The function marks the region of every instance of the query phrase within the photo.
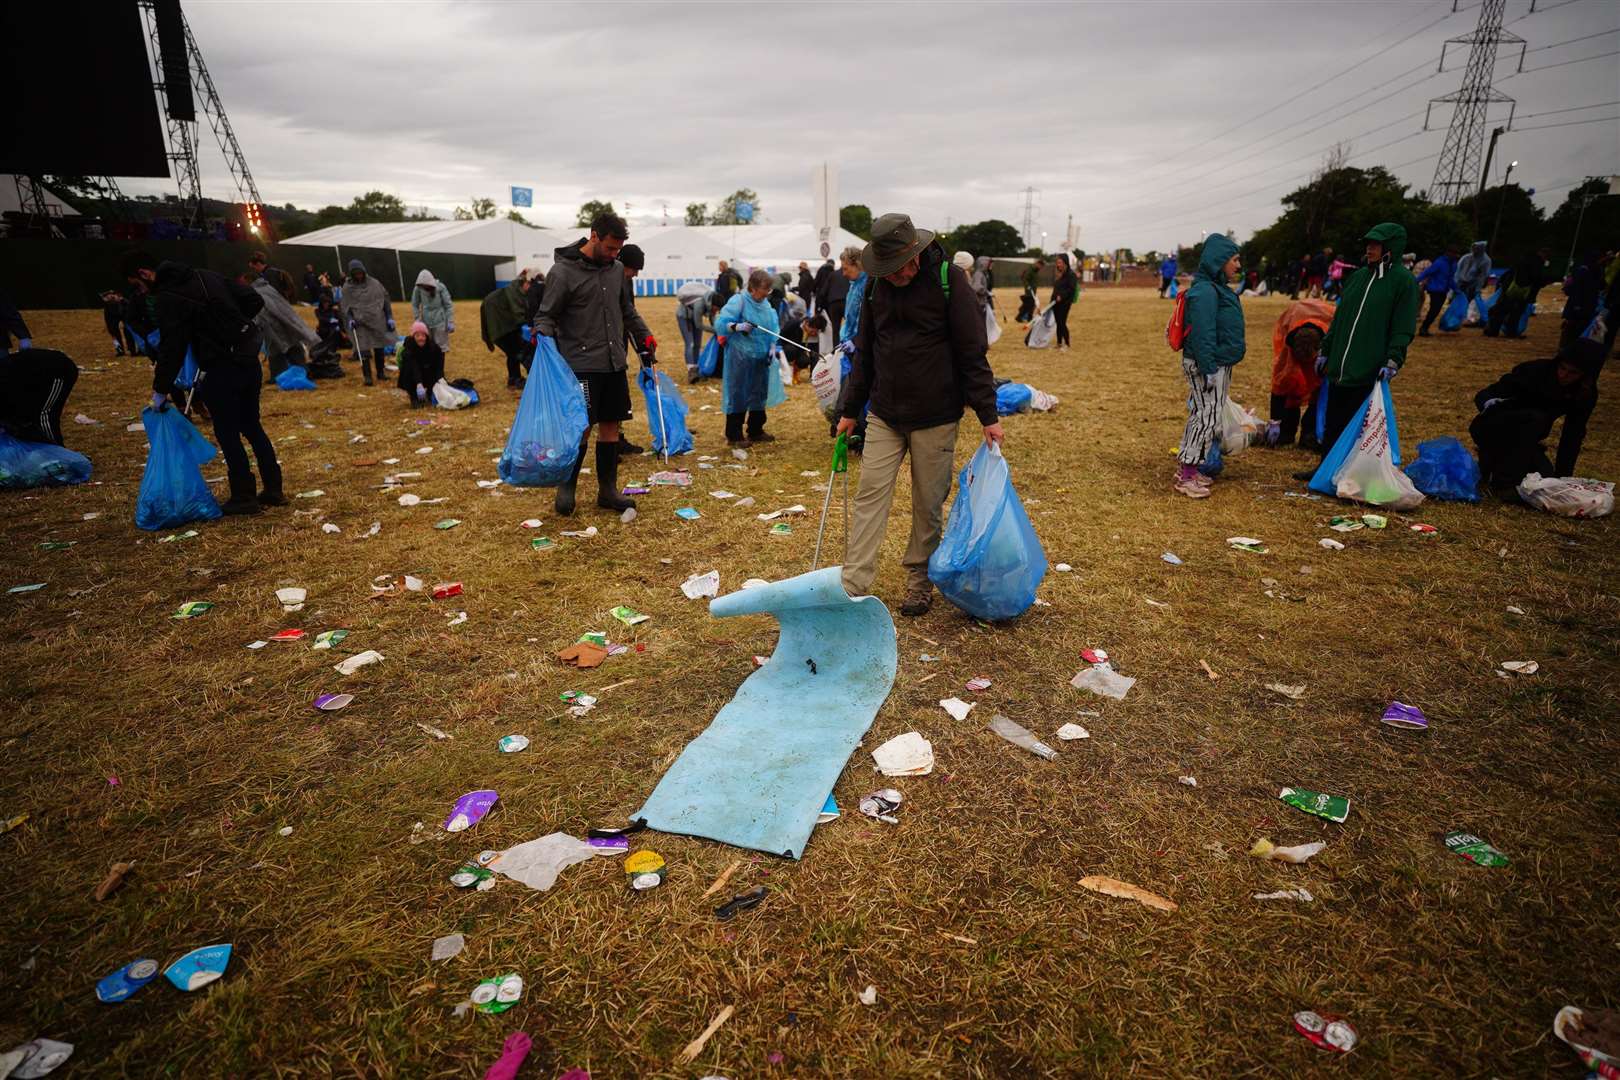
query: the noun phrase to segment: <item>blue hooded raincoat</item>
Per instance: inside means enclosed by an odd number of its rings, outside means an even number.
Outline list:
[[[759,332],[733,333],[736,322],[747,322],[774,333],[780,333],[779,319],[767,300],[754,300],[745,290],[731,296],[714,320],[716,332],[726,339],[722,395],[723,411],[728,415],[765,410],[774,339],[770,334]]]

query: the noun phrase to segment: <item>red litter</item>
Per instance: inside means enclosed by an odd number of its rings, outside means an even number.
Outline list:
[[[306,634],[306,630],[293,628],[283,630],[274,635],[270,640],[274,642],[292,642],[302,639]]]
[[[1108,661],[1108,654],[1105,650],[1097,649],[1085,649],[1081,651],[1081,656],[1086,662],[1094,664],[1100,664]]]
[[[463,591],[463,586],[461,582],[451,582],[435,585],[432,591],[432,598],[437,599],[445,599],[461,595]]]
[[[1333,1050],[1340,1053],[1348,1053],[1354,1048],[1358,1040],[1358,1034],[1352,1025],[1340,1017],[1330,1014],[1320,1014],[1314,1011],[1301,1011],[1294,1014],[1293,1021],[1296,1030],[1316,1046]]]

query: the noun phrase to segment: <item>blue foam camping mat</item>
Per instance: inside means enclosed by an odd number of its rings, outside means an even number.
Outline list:
[[[897,664],[896,632],[888,609],[873,595],[851,600],[842,588],[840,567],[829,567],[789,579],[715,598],[709,608],[715,618],[768,613],[781,624],[777,647],[767,663],[748,677],[711,723],[684,750],[634,817],[659,831],[707,838],[750,849],[799,859],[836,780],[892,688]]]

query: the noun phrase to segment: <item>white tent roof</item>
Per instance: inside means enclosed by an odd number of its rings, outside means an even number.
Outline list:
[[[17,177],[12,174],[0,174],[0,212],[19,212],[22,208],[17,185]],[[64,216],[73,216],[79,213],[47,188],[43,192],[44,201],[49,209]]]
[[[330,247],[365,247],[406,251],[497,256],[511,258],[546,241],[550,234],[542,230],[503,218],[478,221],[435,221],[336,225],[288,238],[285,243],[303,246]]]

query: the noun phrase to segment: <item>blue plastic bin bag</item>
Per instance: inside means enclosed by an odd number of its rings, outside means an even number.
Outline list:
[[[1424,495],[1435,499],[1475,502],[1479,500],[1478,487],[1480,476],[1477,462],[1469,450],[1457,438],[1446,436],[1418,443],[1418,457],[1406,470],[1407,476]]]
[[[1014,618],[1032,607],[1037,588],[1047,569],[1044,551],[1011,482],[1008,466],[999,448],[982,445],[958,477],[958,488],[941,541],[928,563],[928,576],[949,602],[974,616],[992,621]]]
[[[173,407],[155,411],[148,406],[141,415],[149,441],[150,449],[140,487],[135,518],[136,525],[143,530],[157,530],[220,517],[222,512],[202,474],[200,466],[213,459],[217,451],[186,417]]]
[[[689,408],[676,385],[668,375],[654,368],[644,368],[637,374],[637,383],[643,393],[652,439],[652,448],[655,453],[665,453],[667,437],[668,454],[682,454],[692,450],[695,443],[686,422]],[[662,394],[662,412],[659,407],[659,390]]]
[[[291,364],[283,371],[275,376],[275,381],[280,389],[285,391],[306,390],[317,390],[316,384],[309,378],[305,367],[297,364]]]
[[[1009,415],[1030,410],[1033,393],[1033,388],[1026,384],[1010,382],[996,387],[996,407],[999,415]]]
[[[503,482],[515,486],[558,486],[572,474],[581,451],[581,441],[589,426],[587,407],[577,376],[571,371],[550,337],[541,336],[537,341],[530,372],[497,471]]]
[[[713,377],[719,369],[719,354],[720,346],[716,337],[710,337],[700,352],[698,360],[698,368],[700,377]]]
[[[1459,331],[1468,316],[1469,300],[1465,294],[1456,291],[1443,311],[1439,321],[1439,327],[1444,332],[1454,332]]]
[[[1392,463],[1397,466],[1401,464],[1397,420],[1389,383],[1382,381],[1376,383],[1321,463],[1308,485],[1311,490],[1337,498],[1337,487],[1333,478],[1357,444],[1372,397],[1372,393],[1382,393]],[[1324,383],[1322,389],[1326,392],[1329,384]]]
[[[787,401],[787,394],[781,379],[780,362],[778,358],[778,353],[773,353],[768,359],[769,367],[767,373],[765,407],[769,409],[779,406]]]
[[[173,385],[183,390],[191,389],[195,383],[199,370],[191,347],[188,346],[183,364],[174,379]]]
[[[81,454],[56,445],[21,441],[0,430],[0,488],[15,489],[81,484],[90,478],[92,470],[90,461]]]

